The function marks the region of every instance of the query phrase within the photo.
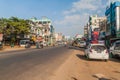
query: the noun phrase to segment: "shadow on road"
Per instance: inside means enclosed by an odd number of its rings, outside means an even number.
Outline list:
[[[112,79],[102,78],[97,79],[100,80],[110,80]]]
[[[76,56],[80,59],[88,61],[88,60],[85,56],[85,55],[76,54]]]
[[[112,72],[120,74],[120,71],[114,71]]]
[[[10,53],[23,51],[31,50],[29,47],[28,49],[24,49],[16,50],[12,50],[8,51],[10,50],[6,51],[1,51],[0,54],[6,53]]]
[[[109,60],[111,61],[120,63],[120,58],[110,58]]]
[[[70,78],[73,80],[79,80],[77,78],[73,77]]]
[[[103,61],[105,60],[95,59],[86,59],[88,58],[84,55],[78,54],[75,55],[80,59],[88,61],[101,61],[99,62]]]

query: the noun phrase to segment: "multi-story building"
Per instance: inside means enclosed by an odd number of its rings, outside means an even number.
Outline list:
[[[107,37],[112,38],[120,37],[120,1],[115,1],[117,2],[112,2],[109,7],[106,8],[106,10],[105,14],[107,17],[107,22],[106,35]]]
[[[50,44],[54,44],[52,43],[55,41],[55,37],[54,33],[55,35],[55,30],[52,24],[52,21],[46,17],[42,17],[41,21],[39,22],[42,22],[43,30],[43,32],[44,40]]]
[[[86,26],[84,26],[84,37],[88,38],[87,37],[88,33],[88,27]]]
[[[106,17],[99,17],[97,15],[93,16],[90,16],[89,19],[90,26],[92,29],[93,32],[95,28],[97,28],[101,30],[105,30],[105,25],[106,27],[105,23],[106,25]]]
[[[93,31],[99,31],[101,34],[105,33],[106,29],[106,17],[99,17],[96,15],[92,16],[90,16],[89,19],[89,24],[87,25],[88,29],[88,36],[90,41],[92,37],[93,36],[91,36]],[[103,37],[105,37],[104,35]]]
[[[92,39],[91,38],[91,35],[89,21],[84,27],[84,37],[88,40]]]
[[[43,39],[43,41],[49,43],[47,44],[52,44],[54,40],[53,41],[54,37],[54,31],[55,33],[54,28],[52,25],[52,21],[46,17],[42,17],[42,19],[39,19],[39,20],[35,18],[31,18],[30,21],[31,29],[30,33],[31,31],[31,36],[32,36],[34,40],[35,36],[37,38],[35,40],[41,36]]]
[[[39,24],[39,22],[37,18],[32,18],[29,20],[30,28],[31,26],[30,33],[30,37],[35,41],[38,39],[36,38],[43,35],[42,26],[43,25]]]
[[[63,40],[63,36],[62,33],[55,33],[55,37],[56,41],[62,41]]]

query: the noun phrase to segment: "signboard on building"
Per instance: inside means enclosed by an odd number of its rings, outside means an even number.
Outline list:
[[[3,34],[0,34],[0,41],[4,40],[3,39]]]
[[[37,37],[37,41],[43,41],[43,37],[42,36],[38,36],[40,37]]]
[[[92,41],[98,42],[99,36],[99,32],[98,31],[94,31],[92,34]]]

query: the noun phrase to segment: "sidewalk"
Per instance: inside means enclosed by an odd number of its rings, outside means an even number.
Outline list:
[[[21,50],[26,49],[28,48],[17,46],[12,47],[8,46],[4,46],[3,49],[0,50],[0,52],[6,51],[10,51]],[[35,48],[35,46],[31,46],[30,48]]]

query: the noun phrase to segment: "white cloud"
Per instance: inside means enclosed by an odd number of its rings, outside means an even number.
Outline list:
[[[97,14],[99,14],[103,11],[99,10],[98,9]]]
[[[102,12],[101,10],[106,7],[102,3],[103,0],[80,0],[76,2],[71,3],[73,4],[72,5],[71,9],[67,10],[63,12],[64,18],[62,20],[56,21],[55,20],[55,24],[59,26],[59,30],[60,28],[64,28],[62,29],[65,34],[67,33],[68,35],[68,32],[71,36],[71,34],[74,35],[73,33],[78,33],[76,32],[81,33],[83,33],[84,24],[85,26],[88,21],[88,19],[91,14],[93,15],[93,13],[97,14],[97,13],[101,14]]]
[[[55,25],[59,25],[59,26],[57,33],[59,30],[63,31],[61,32],[67,35],[74,35],[80,33],[78,34],[83,34],[83,24],[86,24],[89,14],[85,13],[86,14],[78,14],[70,15],[66,15],[63,20],[57,21],[54,22]],[[63,29],[60,29],[61,28]]]
[[[96,0],[98,1],[94,0],[80,0],[77,2],[73,2],[72,8],[69,10],[63,12],[65,15],[68,14],[79,12],[86,11],[84,10],[89,11],[95,11],[99,9],[100,7],[103,8],[105,6],[103,5],[102,4],[102,0]]]
[[[83,9],[87,9],[96,10],[98,8],[96,6],[92,4],[94,0],[80,0],[82,1],[74,2],[73,4],[73,8],[77,10]]]
[[[66,25],[69,24],[74,24],[78,23],[81,17],[81,16],[77,14],[75,15],[66,15],[63,20],[59,21],[56,21],[56,24]]]

